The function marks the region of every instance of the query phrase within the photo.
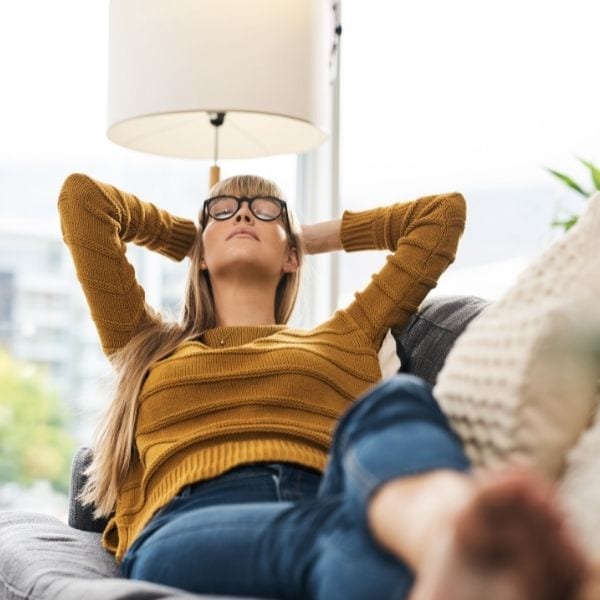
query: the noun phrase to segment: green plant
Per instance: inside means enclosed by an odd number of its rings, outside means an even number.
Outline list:
[[[600,169],[590,162],[580,158],[577,159],[589,170],[593,187],[591,191],[588,191],[569,176],[565,174],[546,167],[546,170],[570,188],[587,199],[595,191],[600,190]],[[554,227],[562,227],[567,231],[577,222],[579,215],[576,213],[570,213],[565,220],[554,220],[551,225]]]
[[[75,441],[69,430],[72,423],[70,412],[55,392],[49,388],[47,375],[38,368],[15,360],[4,348],[0,348],[0,483],[13,482],[29,487],[35,479],[47,479],[54,489],[68,494],[71,462],[75,447]]]

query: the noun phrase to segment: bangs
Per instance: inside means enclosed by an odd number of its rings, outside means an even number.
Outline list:
[[[215,184],[210,190],[206,198],[222,195],[245,196],[251,197],[264,196],[273,196],[279,198],[287,203],[287,198],[282,189],[274,181],[255,175],[237,175],[225,179]],[[300,232],[295,213],[288,205],[286,209],[287,218],[290,226],[291,240],[295,245],[298,243],[297,238]],[[198,213],[198,223],[202,223],[202,206]]]
[[[263,195],[276,197],[286,201],[285,195],[280,187],[274,182],[264,178],[253,175],[241,175],[228,178],[216,184],[211,189],[209,193],[209,197],[220,195],[227,195],[255,197]]]

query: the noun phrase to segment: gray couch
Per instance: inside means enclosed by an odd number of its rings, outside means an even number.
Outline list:
[[[170,587],[122,578],[112,555],[101,547],[100,537],[106,521],[92,519],[90,508],[84,508],[74,500],[82,485],[82,471],[92,457],[90,448],[80,447],[73,460],[68,525],[57,519],[43,514],[8,511],[0,512],[0,600],[21,600],[25,598],[51,600],[97,600],[177,598],[218,598],[214,596],[192,594]],[[490,302],[474,296],[443,296],[426,300],[401,331],[393,331],[401,364],[400,371],[414,373],[433,384],[453,343],[467,325]]]

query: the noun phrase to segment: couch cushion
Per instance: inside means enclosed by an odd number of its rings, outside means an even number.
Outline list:
[[[444,295],[426,298],[417,312],[409,320],[401,331],[393,331],[397,345],[397,351],[401,364],[401,371],[411,373],[424,379],[433,385],[445,361],[450,349],[469,323],[485,308],[491,303],[487,300],[476,296],[454,295]]]
[[[590,423],[598,403],[598,372],[591,353],[582,353],[592,332],[600,332],[600,193],[592,197],[576,225],[550,246],[523,271],[509,290],[471,322],[452,348],[433,391],[452,424],[461,437],[470,458],[477,465],[487,465],[508,460],[531,462],[551,477],[558,477],[564,467],[566,452]]]
[[[0,515],[0,597],[4,600],[62,600],[171,599],[226,598],[222,596],[192,594],[170,587],[142,581],[129,580],[121,577],[113,556],[101,547],[100,534],[73,529],[56,518],[38,513],[2,511]]]

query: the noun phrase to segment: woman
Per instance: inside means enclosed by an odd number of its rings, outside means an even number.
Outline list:
[[[452,261],[464,228],[466,208],[461,194],[444,194],[360,212],[345,212],[341,220],[299,227],[275,183],[255,176],[232,177],[213,186],[201,210],[198,229],[192,221],[174,216],[115,187],[78,173],[65,180],[58,203],[64,239],[70,251],[104,350],[118,372],[114,399],[99,429],[82,501],[95,506],[95,516],[111,517],[102,538],[103,547],[114,553],[124,576],[158,582],[196,592],[276,598],[406,598],[482,598],[508,598],[507,585],[517,598],[571,598],[584,580],[587,566],[563,525],[548,485],[516,470],[481,480],[471,474],[461,447],[424,382],[411,375],[396,376],[381,384],[377,353],[387,329],[404,325]],[[286,325],[295,303],[303,254],[342,250],[388,249],[394,253],[350,305],[310,331],[291,329]],[[167,322],[148,305],[125,254],[125,242],[136,243],[176,260],[191,258],[180,322]]]

